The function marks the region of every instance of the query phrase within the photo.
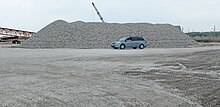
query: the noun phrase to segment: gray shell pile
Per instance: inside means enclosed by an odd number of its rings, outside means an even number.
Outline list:
[[[173,26],[168,24],[159,24],[137,23],[129,23],[125,24],[109,23],[87,22],[87,23],[79,21],[71,23],[66,22],[61,20],[59,20],[50,24],[38,32],[29,39],[22,44],[23,47],[32,48],[77,48],[84,49],[84,48],[88,49],[95,48],[110,48],[112,42],[122,37],[127,35],[134,36],[145,36],[148,42],[147,41],[148,48],[175,48],[188,47],[193,46],[197,44],[194,40],[180,31],[180,30]]]

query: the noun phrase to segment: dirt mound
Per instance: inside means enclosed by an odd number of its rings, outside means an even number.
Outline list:
[[[138,23],[128,23],[124,24],[112,23],[87,22],[78,21],[70,23],[66,22],[62,20],[58,20],[50,24],[44,28],[40,30],[37,34],[32,36],[33,37],[26,41],[22,45],[23,47],[32,48],[90,48],[88,49],[95,48],[110,48],[111,42],[112,42],[124,36],[131,35],[145,36],[148,42],[147,44],[149,48],[172,48],[189,47],[197,44],[195,41],[175,27],[169,24],[160,24]]]

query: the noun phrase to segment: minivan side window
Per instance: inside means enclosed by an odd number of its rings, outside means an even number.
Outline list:
[[[132,37],[132,41],[138,41],[138,38],[136,37]]]
[[[144,41],[144,38],[140,37],[139,38],[140,41]]]
[[[129,38],[126,39],[126,41],[132,40],[133,39],[129,37]]]
[[[132,41],[143,41],[145,40],[141,37],[132,37]]]

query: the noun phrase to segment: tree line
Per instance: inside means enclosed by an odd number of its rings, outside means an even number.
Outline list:
[[[220,32],[190,32],[185,34],[189,35],[190,37],[201,36],[220,36]]]

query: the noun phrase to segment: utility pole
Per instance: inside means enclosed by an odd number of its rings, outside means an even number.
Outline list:
[[[216,27],[214,25],[213,34],[215,37],[215,31]]]
[[[103,23],[105,23],[103,18],[98,10],[93,2],[92,3],[92,4],[98,15],[100,19]]]

